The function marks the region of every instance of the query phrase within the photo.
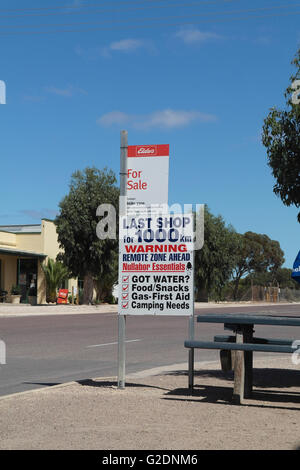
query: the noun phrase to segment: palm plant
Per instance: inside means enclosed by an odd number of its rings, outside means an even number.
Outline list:
[[[46,294],[46,298],[47,302],[55,302],[57,297],[57,290],[60,286],[61,282],[68,278],[68,271],[66,267],[62,263],[58,261],[54,261],[53,259],[49,258],[46,264],[42,266],[46,281],[47,290]]]

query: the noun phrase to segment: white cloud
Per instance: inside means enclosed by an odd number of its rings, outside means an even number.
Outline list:
[[[32,95],[24,95],[23,98],[24,101],[29,102],[36,103],[40,103],[44,101],[45,99],[45,97],[44,96]]]
[[[70,88],[60,89],[62,88],[57,88],[53,86],[48,86],[50,87],[46,87],[45,89],[48,93],[57,95],[61,96],[68,97],[72,96],[72,92]]]
[[[104,56],[110,56],[112,52],[113,53],[115,52],[124,53],[131,53],[143,48],[149,50],[149,51],[153,48],[149,42],[137,39],[126,38],[128,39],[123,39],[119,41],[115,41],[110,43],[109,45],[102,48],[101,51],[101,55]]]
[[[207,42],[211,40],[214,40],[221,39],[221,36],[215,33],[209,32],[200,31],[199,29],[192,27],[184,27],[179,30],[175,35],[176,37],[181,39],[185,44],[199,44]]]
[[[125,125],[125,124],[137,129],[149,129],[153,128],[168,129],[172,129],[184,127],[196,121],[203,123],[215,122],[217,119],[215,115],[207,114],[197,111],[176,110],[166,109],[143,115],[136,115],[124,113],[120,111],[112,111],[101,116],[97,121],[98,124],[102,126]]]
[[[129,54],[141,49],[147,50],[151,54],[156,53],[156,49],[152,41],[143,40],[137,39],[128,38],[117,41],[114,41],[105,46],[99,46],[85,49],[80,46],[76,46],[74,50],[77,55],[87,60],[97,60],[102,57],[110,57],[114,53],[125,53]]]
[[[101,116],[97,121],[98,125],[109,126],[117,124],[120,125],[127,123],[130,119],[130,115],[127,114],[120,111],[112,111]]]
[[[103,54],[103,48],[99,47],[94,47],[86,49],[80,46],[76,46],[74,50],[75,54],[89,61],[99,60],[98,59],[102,56],[106,54]]]
[[[65,88],[59,88],[52,86],[45,87],[45,91],[48,93],[53,94],[59,96],[67,97],[71,97],[75,95],[76,94],[85,94],[86,96],[87,92],[86,91],[80,88],[72,86],[73,85],[69,85]]]
[[[65,10],[63,11],[70,11],[71,8],[74,11],[73,9],[81,9],[82,5],[84,5],[84,1],[82,0],[73,0],[73,2],[69,1],[67,5],[65,5]]]
[[[143,46],[144,45],[143,41],[135,39],[124,39],[119,41],[113,42],[109,45],[109,49],[113,51],[117,51],[128,52],[133,51]]]
[[[209,122],[213,119],[213,115],[204,114],[197,111],[190,111],[166,109],[167,110],[158,111],[146,116],[144,122],[142,120],[139,126],[144,127],[175,128],[187,126],[194,121]],[[138,121],[136,125],[139,125]]]
[[[259,36],[254,39],[254,43],[260,45],[267,45],[265,46],[271,45],[273,41],[271,36],[264,35],[260,35],[262,36]]]

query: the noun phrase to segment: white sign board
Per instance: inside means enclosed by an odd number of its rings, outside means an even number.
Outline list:
[[[169,163],[169,145],[141,145],[139,146],[128,146],[127,177],[126,187],[127,193],[127,213],[137,214],[150,207],[156,206],[160,208],[164,205],[168,205],[168,185]]]
[[[119,291],[118,314],[123,315],[193,315],[193,214],[187,214],[179,215],[167,214],[160,216],[127,216],[120,220],[119,282]]]

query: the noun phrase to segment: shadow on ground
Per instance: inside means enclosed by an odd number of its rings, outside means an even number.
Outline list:
[[[164,376],[169,379],[167,387],[158,386],[154,384],[126,382],[126,389],[139,388],[147,388],[161,390],[165,392],[162,399],[167,400],[188,401],[202,403],[210,403],[228,405],[232,405],[233,382],[234,376],[234,372],[224,372],[220,370],[207,370],[195,371],[194,378],[194,390],[188,389],[188,375],[186,370],[178,370],[171,372],[167,372]],[[300,411],[300,370],[265,368],[253,369],[253,393],[251,399],[245,400],[245,405],[256,407],[284,409]],[[90,379],[78,380],[77,383],[82,386],[101,388],[118,388],[118,384],[116,380],[98,379]],[[186,382],[186,386],[179,388],[172,388],[172,377],[183,377]],[[59,384],[54,382],[52,383],[37,383],[43,386],[51,387]],[[297,404],[297,407],[286,406],[289,404]],[[215,382],[211,385],[211,379]]]
[[[31,385],[39,385],[47,387],[58,386],[56,385],[61,385],[61,382],[24,382],[24,384]]]
[[[117,381],[107,381],[99,379],[100,380],[87,379],[83,380],[77,381],[78,384],[83,386],[87,386],[101,388],[118,388],[118,384]],[[126,382],[126,388],[149,388],[158,389],[162,390],[169,391],[169,389],[153,385],[144,384],[140,384],[136,383]]]
[[[234,376],[233,372],[224,372],[220,370],[207,370],[195,371],[194,389],[191,391],[188,387],[188,377],[186,369],[166,373],[164,377],[169,378],[167,387],[156,386],[155,384],[143,383],[126,382],[126,388],[149,388],[162,390],[165,392],[162,399],[166,400],[189,401],[203,403],[203,402],[210,403],[228,405],[232,405],[233,382]],[[253,393],[252,398],[245,401],[246,406],[286,409],[300,411],[300,389],[295,391],[295,388],[300,387],[300,371],[283,369],[265,368],[265,369],[253,369]],[[102,388],[108,387],[118,388],[117,381],[109,380],[101,380],[85,379],[76,382],[83,386]],[[172,377],[180,377],[184,377],[186,381],[186,387],[178,388],[172,388]],[[218,379],[220,383],[211,384],[211,379]],[[286,406],[289,404],[299,405],[298,407]]]
[[[253,386],[260,388],[279,388],[300,387],[300,370],[268,368],[261,368],[257,369],[253,368]],[[200,371],[195,371],[194,375],[195,379],[195,386],[201,380],[208,378],[213,378],[228,382],[233,382],[234,378],[234,371],[224,372],[221,370],[202,370]],[[169,372],[168,375],[181,376],[187,376],[187,371],[185,370]]]
[[[253,369],[253,393],[251,399],[244,401],[247,406],[287,409],[291,410],[300,411],[300,390],[287,390],[290,388],[300,387],[300,371],[294,370],[267,368],[265,369]],[[169,374],[175,376],[186,376],[187,384],[186,388],[180,388],[169,391],[164,398],[167,400],[185,400],[202,402],[220,404],[232,404],[233,383],[234,375],[232,371],[228,372],[224,372],[220,370],[205,370],[201,371],[196,371],[194,375],[194,388],[192,391],[188,389],[188,379],[186,371],[176,371]],[[226,386],[218,385],[210,385],[208,380],[213,378],[225,382]],[[288,407],[283,404],[299,404],[299,407]]]

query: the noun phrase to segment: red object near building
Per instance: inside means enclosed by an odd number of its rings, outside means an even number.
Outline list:
[[[59,291],[57,299],[57,304],[67,304],[68,302],[68,289],[59,289]]]

